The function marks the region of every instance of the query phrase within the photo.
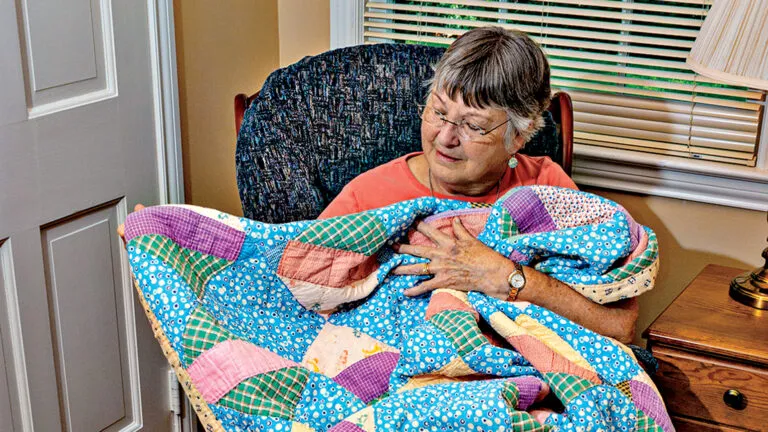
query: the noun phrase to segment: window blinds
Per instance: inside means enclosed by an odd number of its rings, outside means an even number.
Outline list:
[[[695,73],[686,66],[685,59],[713,0],[521,0],[499,1],[469,0],[424,0],[418,1],[382,0],[367,2],[364,14],[364,36],[366,43],[391,42],[448,45],[459,35],[471,28],[492,25],[524,31],[540,44],[550,60],[553,89],[569,91],[574,101],[575,143],[754,166],[764,96],[762,92],[720,84]]]

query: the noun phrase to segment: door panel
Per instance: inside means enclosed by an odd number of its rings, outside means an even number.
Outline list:
[[[56,367],[59,399],[67,429],[73,431],[102,431],[112,424],[117,427],[134,421],[131,409],[131,393],[139,391],[135,378],[130,376],[128,367],[126,329],[129,324],[125,320],[124,298],[132,294],[122,292],[119,246],[115,241],[113,233],[117,226],[117,211],[114,203],[106,207],[92,211],[73,219],[55,223],[43,229],[42,233],[48,297],[53,322],[54,352]],[[91,380],[96,375],[100,380]]]
[[[111,4],[110,0],[72,0],[62,1],[20,0],[22,37],[22,54],[26,71],[27,92],[31,118],[71,108],[116,96],[115,57]]]
[[[138,305],[127,273],[125,253],[114,229],[136,203],[158,204],[160,200],[158,158],[158,131],[155,123],[156,89],[152,74],[149,17],[154,0],[0,0],[0,239],[6,239],[6,262],[13,272],[17,298],[4,309],[18,310],[19,342],[10,346],[0,307],[3,359],[0,372],[10,370],[9,358],[24,366],[24,388],[15,390],[13,382],[0,381],[0,414],[26,412],[31,425],[23,431],[168,431],[172,420],[168,407],[167,364]]]
[[[61,14],[49,14],[50,3],[35,1],[23,0],[21,4],[24,12],[26,27],[28,31],[24,33],[28,38],[26,42],[29,49],[27,53],[33,98],[34,101],[38,93],[45,90],[95,78],[97,74],[97,58],[95,50],[94,34],[100,35],[101,31],[94,28],[91,12],[91,0],[69,0],[67,9]]]

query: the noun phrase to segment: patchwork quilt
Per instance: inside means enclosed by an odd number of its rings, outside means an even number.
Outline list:
[[[125,239],[136,288],[160,344],[207,431],[273,430],[278,431],[498,430],[531,431],[669,431],[674,430],[657,390],[628,348],[532,303],[500,301],[475,292],[440,290],[413,299],[402,293],[426,277],[392,275],[396,265],[423,262],[421,258],[395,253],[393,243],[428,244],[429,240],[411,228],[421,218],[446,232],[456,216],[474,236],[501,254],[555,277],[599,304],[632,297],[652,288],[658,267],[658,245],[653,231],[635,222],[621,206],[592,194],[555,187],[533,186],[513,189],[491,206],[426,197],[352,215],[328,219],[270,225],[194,206],[161,206],[148,208],[127,217]]]

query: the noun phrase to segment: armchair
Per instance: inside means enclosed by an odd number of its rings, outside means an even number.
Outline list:
[[[297,63],[273,72],[267,79],[260,92],[250,96],[241,93],[235,97],[235,126],[239,132],[236,153],[237,181],[245,217],[273,223],[315,218],[352,178],[365,171],[407,153],[420,150],[420,122],[416,104],[425,99],[427,89],[423,84],[432,74],[432,67],[444,52],[443,48],[404,44],[377,44],[344,48],[305,58]],[[526,145],[523,154],[551,156],[570,175],[572,153],[573,125],[571,99],[566,93],[556,93],[545,117],[545,127]]]

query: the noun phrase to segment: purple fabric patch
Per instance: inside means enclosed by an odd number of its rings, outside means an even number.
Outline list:
[[[149,207],[141,211],[129,214],[125,224],[125,236],[126,242],[138,236],[150,234],[158,234],[169,238],[182,247],[231,261],[237,260],[245,237],[245,233],[190,210],[182,207],[170,206],[158,206],[156,207]]]
[[[536,398],[542,389],[544,384],[540,379],[532,376],[527,376],[525,377],[521,377],[511,378],[510,381],[514,382],[518,389],[518,401],[516,409],[522,411],[528,410],[526,409],[535,402]]]
[[[510,255],[509,258],[513,261],[521,263],[524,263],[528,261],[528,257],[524,255],[520,252],[516,250],[513,250]]]
[[[389,378],[397,363],[399,358],[399,353],[383,352],[371,356],[357,362],[349,366],[333,378],[334,381],[354,394],[366,404],[382,394],[388,389]]]
[[[675,430],[667,413],[663,403],[659,398],[655,391],[646,384],[635,380],[630,380],[629,384],[633,400],[637,408],[641,410],[666,432],[671,432]]]
[[[334,426],[327,431],[332,432],[365,432],[365,430],[352,423],[348,421],[344,420]]]
[[[629,226],[630,240],[630,251],[634,251],[637,247],[643,235],[644,231],[642,225],[638,224],[632,217],[627,210],[620,206],[620,211],[624,214],[627,220]]]
[[[558,230],[548,211],[534,191],[529,188],[526,188],[510,195],[502,204],[507,211],[518,226],[520,233],[526,234]]]
[[[429,222],[433,220],[439,219],[450,218],[454,217],[468,214],[485,213],[490,213],[491,208],[483,207],[479,207],[477,208],[472,208],[455,210],[451,210],[432,215],[424,219],[425,222]]]

